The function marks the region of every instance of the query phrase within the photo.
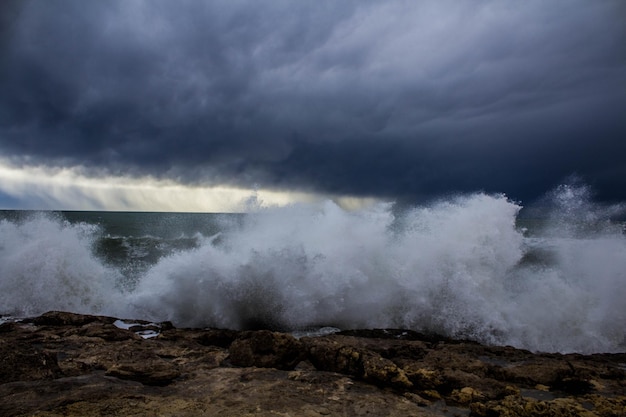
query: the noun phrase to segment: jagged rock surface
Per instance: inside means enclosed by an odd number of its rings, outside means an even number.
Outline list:
[[[210,415],[233,416],[361,416],[527,416],[626,416],[626,354],[571,355],[537,354],[509,347],[493,347],[407,331],[385,330],[348,331],[326,336],[297,339],[288,334],[267,331],[243,332],[213,329],[179,329],[166,322],[158,324],[136,321],[122,327],[116,318],[51,312],[33,319],[0,325],[0,416],[96,416],[107,415],[140,416],[191,416]]]

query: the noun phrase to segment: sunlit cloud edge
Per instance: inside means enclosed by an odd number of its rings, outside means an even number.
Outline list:
[[[299,203],[315,203],[333,199],[339,206],[350,210],[363,208],[379,201],[374,198],[340,195],[327,195],[307,192],[274,190],[261,188],[247,189],[218,184],[196,185],[187,185],[171,180],[158,179],[148,176],[139,177],[110,175],[92,176],[85,174],[86,170],[80,166],[58,168],[41,165],[18,165],[6,160],[0,159],[0,209],[59,210],[146,211],[197,212],[246,212],[269,207],[284,206]],[[2,199],[3,194],[9,199]]]

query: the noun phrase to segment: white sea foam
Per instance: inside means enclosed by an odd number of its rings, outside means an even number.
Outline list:
[[[292,330],[329,326],[340,328],[407,328],[545,351],[577,352],[625,351],[626,311],[626,238],[621,229],[605,219],[623,208],[592,205],[583,189],[565,186],[550,197],[552,207],[542,230],[528,237],[515,225],[520,207],[501,196],[474,194],[396,213],[391,205],[382,204],[358,211],[346,211],[329,201],[321,206],[301,205],[259,211],[223,228],[222,233],[200,241],[199,247],[181,250],[163,258],[138,278],[137,287],[126,293],[113,284],[120,279],[119,273],[96,258],[89,252],[95,235],[89,225],[70,225],[54,219],[36,218],[20,223],[0,222],[0,313],[35,314],[51,309],[110,314],[158,321],[169,320],[180,326],[210,326],[234,328],[267,327]]]
[[[84,313],[104,313],[116,311],[121,295],[113,286],[119,277],[118,272],[105,266],[91,253],[91,243],[96,230],[95,226],[83,224],[72,225],[49,215],[38,214],[22,222],[0,221],[0,313],[24,317],[42,313],[49,310],[63,310]]]

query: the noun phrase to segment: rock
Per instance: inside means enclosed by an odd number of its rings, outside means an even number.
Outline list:
[[[405,389],[411,388],[413,385],[403,370],[390,360],[382,357],[378,354],[369,350],[342,345],[332,338],[308,338],[306,342],[308,346],[308,356],[311,362],[317,369],[342,373],[354,376],[377,385]]]
[[[560,380],[570,375],[572,371],[570,367],[565,361],[559,360],[551,360],[541,357],[537,357],[521,363],[515,364],[505,369],[507,379],[514,380],[529,386],[533,386],[538,384],[551,387]]]
[[[196,338],[196,341],[201,344],[207,346],[216,346],[225,348],[229,348],[233,341],[239,336],[239,332],[233,330],[221,329],[211,329],[203,332]]]
[[[16,381],[46,380],[61,377],[61,371],[57,362],[56,356],[48,352],[36,348],[26,343],[21,343],[3,338],[0,341],[0,384]]]
[[[284,370],[291,370],[305,357],[305,353],[302,343],[289,334],[277,333],[265,330],[243,332],[229,347],[230,361],[233,365],[247,367],[254,366],[258,367],[273,368]]]
[[[439,388],[444,385],[444,380],[442,375],[439,371],[422,368],[423,364],[416,363],[418,364],[408,364],[403,368],[407,376],[414,386],[422,390],[430,390]]]
[[[572,377],[567,377],[557,380],[554,385],[554,389],[560,391],[575,395],[581,395],[589,393],[594,390],[594,385],[588,380],[584,378]]]
[[[114,364],[107,369],[105,375],[139,382],[143,384],[162,386],[170,384],[175,379],[179,377],[180,373],[175,366],[159,358],[145,361],[125,361]]]
[[[115,414],[110,409],[107,413],[105,406],[111,399],[116,398],[128,403],[129,399],[149,392],[139,383],[107,377],[101,374],[88,374],[74,377],[63,377],[51,380],[19,381],[0,385],[0,395],[3,400],[0,403],[0,415],[7,417],[31,415],[44,416],[54,416],[65,415],[81,417]],[[138,415],[131,412],[126,412],[121,415]],[[133,409],[127,405],[129,411]],[[102,410],[99,414],[98,409]]]
[[[96,337],[111,342],[115,341],[136,340],[140,338],[132,329],[128,330],[121,329],[111,324],[105,323],[97,323],[91,322],[75,330],[75,334],[86,337]]]
[[[51,416],[147,415],[195,415],[418,416],[471,415],[476,416],[561,416],[580,415],[615,416],[626,415],[626,354],[567,355],[537,354],[509,347],[487,346],[401,330],[359,330],[297,340],[289,334],[266,331],[241,331],[212,329],[176,329],[172,325],[154,324],[137,320],[122,321],[129,326],[115,326],[116,318],[52,312],[23,322],[7,322],[0,326],[0,416]],[[150,326],[160,333],[146,340],[133,331]]]
[[[52,311],[27,321],[29,321],[38,326],[82,326],[86,324],[94,322],[109,323],[113,323],[116,319],[114,318],[102,316],[85,315],[58,311]]]
[[[485,396],[475,389],[471,387],[464,387],[458,391],[457,389],[453,390],[450,396],[452,400],[460,404],[466,405],[471,403],[475,401],[484,400]]]
[[[429,400],[417,394],[409,392],[407,392],[402,395],[406,398],[417,404],[419,406],[424,407],[428,406],[432,404],[432,401]]]
[[[567,398],[558,398],[551,401],[540,401],[530,398],[508,396],[503,401],[482,403],[472,403],[470,407],[473,416],[484,417],[498,416],[503,417],[549,416],[560,417],[576,416],[577,417],[597,417],[598,414],[587,408],[589,405]],[[608,414],[611,415],[620,415],[618,414]]]

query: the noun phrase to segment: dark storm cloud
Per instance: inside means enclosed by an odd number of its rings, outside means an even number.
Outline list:
[[[32,0],[12,3],[1,13],[3,27],[0,60],[0,152],[13,160],[52,165],[83,165],[99,172],[168,177],[191,183],[205,182],[403,198],[421,198],[449,192],[482,190],[505,192],[518,199],[532,198],[574,172],[591,182],[604,198],[626,198],[626,68],[624,7],[621,1],[483,2],[445,1],[399,2],[110,1]]]

